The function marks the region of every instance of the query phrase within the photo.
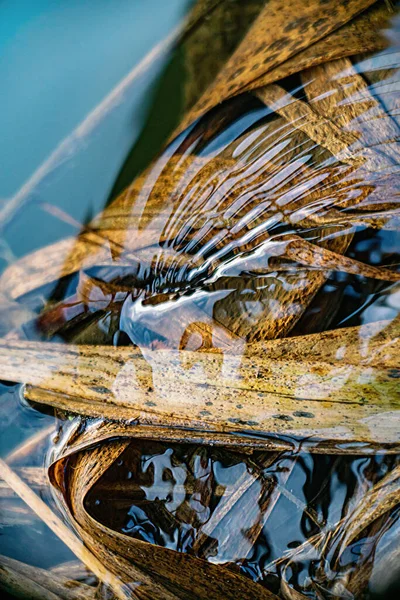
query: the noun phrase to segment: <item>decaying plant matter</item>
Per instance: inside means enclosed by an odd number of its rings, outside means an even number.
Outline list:
[[[0,345],[0,378],[24,384],[25,399],[54,408],[62,415],[76,415],[51,453],[48,470],[61,507],[99,565],[105,565],[112,575],[110,583],[98,567],[96,573],[119,597],[166,600],[195,598],[358,598],[366,589],[377,544],[398,518],[400,421],[399,366],[399,316],[343,328],[335,320],[336,308],[322,294],[333,273],[363,280],[372,293],[399,294],[400,275],[394,254],[370,264],[353,250],[359,232],[399,232],[399,100],[393,90],[400,80],[397,64],[382,68],[390,41],[384,33],[398,12],[395,4],[371,0],[287,0],[251,1],[245,12],[246,33],[233,26],[222,49],[210,22],[240,22],[240,2],[198,1],[181,39],[187,53],[187,73],[200,73],[195,82],[189,79],[185,92],[188,110],[165,149],[131,185],[73,238],[62,240],[14,262],[0,277],[1,290],[18,326],[23,322],[34,335],[27,341],[23,329],[3,324]],[[185,443],[240,452],[247,469],[230,496],[217,489],[209,468],[205,504],[209,508],[213,492],[219,499],[206,522],[196,525],[196,537],[188,554],[130,537],[97,520],[84,505],[88,496],[137,439]],[[301,452],[319,455],[385,455],[388,473],[356,490],[360,504],[347,503],[335,522],[320,523],[318,515],[285,487]],[[245,577],[239,567],[248,557],[281,496],[303,511],[316,530],[306,541],[267,564],[258,576],[263,585]],[[240,512],[253,515],[245,536],[219,539],[221,549],[233,543],[241,559],[227,568],[204,559],[214,556],[213,537],[218,528],[233,528]],[[63,577],[26,571],[32,596],[69,598]],[[202,46],[214,44],[221,57],[231,55],[212,81]],[[22,565],[6,559],[0,577],[7,589],[15,587]],[[197,521],[186,504],[173,523],[192,525]],[[298,576],[304,562],[313,561],[313,576],[304,581]],[[94,597],[93,588],[80,581],[76,588],[82,598]],[[45,485],[30,469],[24,474],[34,488]],[[347,558],[356,544],[363,549],[356,564]],[[279,589],[267,587],[269,575],[279,579]],[[52,297],[43,304],[39,299],[51,289]],[[173,518],[160,508],[160,519]]]
[[[335,330],[317,336],[313,335],[255,345],[249,356],[223,356],[212,349],[200,353],[186,350],[152,350],[150,356],[128,347],[52,344],[50,349],[48,342],[3,341],[0,346],[1,366],[11,379],[29,384],[24,395],[31,400],[83,415],[153,425],[188,428],[212,433],[214,438],[223,433],[283,433],[335,442],[347,440],[383,444],[391,451],[398,451],[398,424],[395,416],[399,406],[397,369],[399,338],[392,334],[398,326],[397,319],[394,323],[380,322],[365,326],[346,329],[343,333]],[[247,445],[260,444],[256,439],[248,438]],[[344,355],[341,361],[335,358],[342,350]],[[369,353],[363,356],[366,347]]]

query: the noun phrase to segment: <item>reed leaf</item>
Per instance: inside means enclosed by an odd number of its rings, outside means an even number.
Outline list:
[[[389,8],[386,2],[376,2],[368,9],[338,29],[319,40],[252,82],[246,86],[246,91],[259,88],[314,66],[339,59],[360,54],[373,52],[385,49],[390,42],[386,37],[384,32],[393,17],[393,10]]]
[[[144,357],[140,351],[129,348],[82,346],[77,347],[35,342],[1,342],[1,378],[29,383],[34,388],[27,388],[26,395],[30,399],[84,415],[136,421],[147,424],[187,427],[216,432],[258,432],[291,433],[299,436],[338,440],[350,439],[366,442],[396,443],[398,439],[398,409],[399,399],[396,373],[397,356],[399,339],[396,335],[374,353],[374,333],[381,340],[379,331],[385,328],[385,324],[354,328],[347,334],[348,348],[343,344],[342,330],[327,332],[321,339],[318,334],[291,339],[292,350],[285,354],[268,356],[268,345],[263,345],[262,354],[252,353],[249,357],[221,356],[218,352],[148,351]],[[336,338],[342,359],[327,351],[317,354],[323,340],[334,348]],[[243,408],[238,412],[237,403],[238,392]],[[367,350],[370,337],[372,343],[370,356]]]
[[[287,600],[364,593],[372,566],[361,558],[351,574],[346,569],[346,556],[369,535],[372,557],[400,502],[398,465],[368,490],[369,480],[347,504],[339,521],[322,525],[313,509],[285,487],[301,452],[349,454],[398,453],[400,448],[399,318],[307,335],[289,335],[300,321],[333,271],[396,284],[400,279],[393,263],[368,264],[352,258],[350,244],[360,228],[399,230],[399,130],[397,98],[385,98],[375,85],[387,77],[396,84],[400,70],[373,74],[380,62],[363,54],[388,47],[383,31],[392,15],[386,3],[367,0],[254,1],[247,3],[206,0],[197,3],[180,38],[190,78],[186,89],[188,110],[169,145],[131,185],[74,238],[64,239],[12,263],[0,278],[1,300],[0,379],[23,384],[24,398],[70,416],[48,457],[50,479],[58,504],[74,531],[70,530],[31,489],[43,490],[47,483],[43,471],[30,467],[11,468],[0,459],[0,492],[7,524],[29,524],[33,516],[14,499],[17,494],[118,597],[145,600],[206,600],[210,598],[276,600],[278,596],[242,575],[231,563],[229,568],[203,560],[213,554],[215,539],[219,542],[217,560],[245,561],[282,495],[298,508],[320,531],[266,567],[279,569],[281,597]],[[85,504],[89,494],[135,439],[203,444],[244,452],[249,467],[230,494],[215,484],[216,507],[193,543],[194,557],[129,537],[96,520]],[[66,565],[48,572],[2,556],[0,587],[15,594],[51,600],[97,598],[102,591],[65,577]],[[110,346],[108,336],[98,337],[98,321],[105,313],[114,323],[110,330],[127,333],[134,346]],[[8,462],[21,460],[50,433],[45,429],[9,454]],[[25,306],[47,286],[58,290],[37,317]],[[26,341],[18,327],[32,319],[41,335],[75,342]],[[315,560],[315,570],[300,592],[295,570],[302,561]],[[187,502],[176,515],[159,508],[162,519],[190,519]],[[130,487],[116,481],[113,493],[128,497]],[[233,22],[226,40],[219,39],[219,28]],[[60,292],[65,278],[70,285],[67,299]],[[276,467],[276,476],[268,478],[267,467]],[[262,449],[257,465],[251,453]],[[247,530],[237,524],[241,521],[252,524]]]
[[[199,598],[206,599],[211,593],[216,597],[231,599],[239,597],[244,599],[276,600],[276,596],[264,588],[236,573],[194,557],[130,538],[107,527],[90,516],[84,505],[85,496],[95,483],[126,447],[126,442],[115,441],[85,452],[78,453],[69,458],[68,469],[72,466],[70,483],[67,493],[70,517],[85,542],[100,559],[106,561],[118,574],[121,579],[127,582],[132,580],[132,573],[141,573],[142,585],[136,590],[139,597],[145,599]],[[59,490],[63,490],[63,471],[66,465],[60,454],[49,471],[53,481]]]
[[[342,1],[322,2],[315,0],[306,4],[293,0],[286,3],[284,11],[279,0],[269,0],[244,39],[215,80],[185,118],[179,129],[181,131],[196,119],[221,102],[244,90],[251,83],[302,51],[348,22],[364,10],[374,4],[374,0],[342,2]]]
[[[0,556],[0,563],[2,567],[10,570],[24,578],[28,578],[40,588],[44,588],[48,592],[48,596],[43,596],[43,599],[50,598],[55,594],[57,598],[64,600],[94,600],[96,596],[96,589],[92,587],[53,573],[44,569],[38,568],[5,556]],[[27,594],[27,588],[24,593]],[[11,593],[14,590],[10,589]]]
[[[128,589],[122,585],[117,577],[110,571],[86,548],[81,543],[74,533],[70,531],[64,522],[56,515],[52,511],[12,469],[0,458],[0,476],[20,497],[48,526],[55,534],[61,538],[64,542],[99,578],[102,581],[109,585],[118,599],[123,600],[130,597]],[[10,569],[5,569],[6,586],[11,586],[15,584],[15,577]],[[33,587],[36,593],[37,586],[44,587],[33,582]],[[54,592],[48,592],[49,595]]]

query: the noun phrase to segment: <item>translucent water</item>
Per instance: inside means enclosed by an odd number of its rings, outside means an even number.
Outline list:
[[[130,22],[132,7],[121,1],[121,45],[108,71],[96,80],[101,110],[84,115],[90,99],[80,96],[65,118],[84,125],[68,132],[61,126],[31,150],[3,143],[8,165],[27,154],[34,178],[22,177],[27,167],[5,168],[0,278],[0,367],[1,453],[19,476],[67,522],[122,583],[138,589],[141,598],[208,598],[219,582],[216,598],[247,597],[316,598],[372,598],[385,592],[398,579],[400,402],[398,353],[400,300],[399,234],[399,17],[397,4],[377,2],[377,9],[387,11],[385,25],[375,16],[385,43],[370,36],[371,20],[363,33],[375,43],[357,52],[344,51],[337,60],[313,62],[319,47],[305,60],[299,51],[299,68],[287,67],[271,85],[253,85],[232,97],[224,92],[208,111],[180,125],[183,116],[197,103],[265,4],[257,0],[242,6],[237,1],[208,3],[205,15],[176,32],[173,27],[190,7],[185,3],[152,3],[137,16],[131,30],[143,43],[128,68],[144,70],[113,97],[114,78],[129,75],[126,59],[131,41],[123,22]],[[63,564],[61,572],[82,583],[97,585],[96,578],[73,560],[74,556],[5,483],[0,480],[0,553],[47,570]],[[148,37],[139,15],[153,21],[156,4],[160,22]],[[103,39],[108,19],[93,20],[94,39]],[[43,19],[59,22],[58,6]],[[211,60],[203,48],[220,44]],[[111,102],[101,102],[100,89],[111,93]],[[36,165],[39,155],[48,153],[51,161]],[[91,14],[74,4],[69,10]],[[42,28],[30,22],[37,36]],[[50,127],[43,113],[43,131]],[[109,9],[101,2],[103,18]]]

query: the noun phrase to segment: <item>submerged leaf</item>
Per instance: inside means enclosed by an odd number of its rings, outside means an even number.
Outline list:
[[[194,128],[185,139],[167,149],[163,155],[74,240],[65,240],[17,261],[5,273],[0,281],[11,297],[18,298],[75,273],[103,268],[104,276],[96,276],[99,286],[118,290],[97,303],[87,297],[84,304],[90,313],[101,305],[113,312],[113,329],[117,331],[117,320],[133,342],[143,346],[143,335],[159,336],[155,344],[182,349],[181,339],[195,337],[193,322],[204,345],[210,323],[217,320],[220,328],[218,346],[230,347],[240,340],[249,343],[288,335],[302,317],[333,270],[395,282],[398,277],[394,270],[358,263],[344,256],[356,231],[364,227],[398,229],[398,186],[395,171],[386,168],[396,157],[397,126],[391,114],[386,114],[346,58],[313,68],[302,74],[308,102],[288,93],[275,83],[256,91],[276,112],[265,121],[268,109],[260,109],[260,123],[248,112],[252,127],[243,124],[243,131],[212,151],[202,150],[202,144],[213,146],[229,121],[225,112]],[[57,328],[56,308],[46,309],[37,322],[48,337],[59,333],[80,343],[95,341],[96,327],[85,315],[70,324],[79,327],[76,337]],[[372,117],[385,125],[377,138],[368,121]],[[162,323],[157,315],[168,312],[171,326],[168,334],[167,318]],[[185,149],[198,148],[199,157]],[[210,139],[207,125],[214,122]],[[287,232],[275,234],[276,228],[284,228]],[[377,167],[386,169],[384,173],[375,172]],[[87,326],[95,332],[84,334]]]
[[[181,131],[196,119],[221,102],[246,89],[248,85],[276,67],[343,25],[373,4],[375,0],[326,1],[314,0],[306,3],[295,0],[286,1],[284,11],[280,0],[269,0],[248,33],[231,58],[211,85],[186,117],[179,130]]]
[[[360,596],[372,574],[367,551],[352,565],[346,556],[367,548],[371,556],[400,502],[398,465],[377,481],[366,475],[337,507],[323,504],[308,466],[317,454],[366,455],[377,461],[383,453],[382,472],[400,449],[399,318],[392,318],[398,286],[378,283],[399,281],[393,246],[374,229],[399,230],[399,105],[392,88],[387,98],[377,84],[387,78],[394,89],[400,70],[376,74],[383,56],[361,59],[357,54],[387,47],[383,32],[390,15],[385,3],[372,0],[313,0],[309,2],[269,0],[228,62],[181,123],[179,134],[150,167],[74,239],[65,239],[14,262],[1,277],[3,312],[16,311],[16,325],[29,323],[36,339],[55,338],[53,342],[25,341],[31,330],[11,330],[0,342],[0,378],[24,384],[24,398],[68,415],[49,459],[49,474],[68,522],[86,544],[82,547],[26,485],[3,463],[1,472],[16,482],[14,489],[59,529],[78,556],[89,558],[100,578],[107,580],[108,568],[117,596],[145,600],[278,599],[274,593],[242,575],[254,567],[253,578],[279,577],[280,596],[287,599]],[[214,49],[222,60],[236,45],[246,21],[250,22],[262,2],[199,1],[182,36],[195,82],[189,80],[188,105],[192,105],[219,68]],[[99,489],[106,499],[111,488],[117,503],[130,502],[130,491],[140,491],[172,540],[170,548],[135,539],[135,521],[130,531],[118,531],[89,509]],[[175,475],[185,469],[171,460],[162,474],[156,463],[134,450],[154,485],[136,479],[139,469],[129,473],[129,483],[115,479],[111,471],[133,446],[132,439],[202,443],[202,449],[188,452],[188,481]],[[5,558],[0,578],[20,591],[19,573],[33,598],[95,598],[94,588],[50,574]],[[298,513],[305,543],[296,542],[265,568],[257,553],[262,545],[262,557],[275,550],[269,536],[274,527],[275,508],[282,500]],[[246,453],[233,485],[221,485],[215,474],[225,454],[219,448]],[[343,304],[354,294],[357,304],[342,313],[331,307],[325,290],[332,282],[345,290]],[[11,516],[7,523],[28,522],[8,488],[0,487]],[[18,471],[35,488],[44,489],[43,475],[31,469]],[[161,498],[165,477],[183,501],[169,511],[174,498]],[[219,18],[227,29],[227,14],[234,24],[228,40],[218,38]],[[301,461],[306,482],[301,493],[292,488]],[[322,478],[334,501],[333,469]],[[196,531],[191,544],[176,535]],[[31,439],[13,458],[33,448]],[[342,328],[347,321],[368,324]],[[336,469],[337,487],[342,483],[339,465]],[[331,327],[329,332],[297,335]],[[210,13],[215,19],[210,28],[205,21]],[[305,578],[302,563],[312,565]],[[43,308],[41,294],[50,299]]]
[[[129,537],[111,529],[93,518],[87,511],[84,504],[86,495],[107,469],[121,454],[127,446],[125,442],[116,441],[67,458],[67,465],[60,454],[51,469],[52,479],[59,489],[63,489],[63,472],[65,467],[72,467],[68,495],[69,516],[85,542],[97,556],[108,563],[123,581],[130,582],[132,578],[132,572],[141,572],[143,584],[136,590],[141,598],[149,598],[165,599],[193,597],[206,600],[210,597],[233,599],[238,597],[250,600],[276,600],[276,596],[264,588],[239,574],[186,554],[182,554]]]
[[[108,560],[124,581],[131,562],[135,569],[151,570],[154,586],[160,578],[165,585],[171,586],[178,598],[190,594],[202,598],[206,592],[198,589],[202,577],[211,582],[218,574],[223,580],[214,591],[215,597],[231,598],[235,577],[237,586],[247,585],[236,569],[243,561],[244,573],[249,574],[248,565],[254,564],[262,570],[272,548],[276,553],[275,540],[296,539],[276,534],[287,526],[282,515],[289,517],[288,529],[293,533],[292,525],[301,520],[302,528],[306,526],[304,519],[310,512],[315,495],[312,479],[303,485],[303,475],[315,476],[317,466],[311,467],[315,460],[293,449],[286,453],[256,453],[247,456],[206,447],[192,448],[185,444],[165,445],[152,442],[139,443],[131,431],[131,443],[116,439],[118,428],[97,421],[65,432],[51,458],[50,475],[71,523],[78,529],[92,551]],[[262,575],[257,571],[257,579],[268,588],[273,580],[267,573],[278,575],[284,597],[299,599],[302,594],[337,593],[341,590],[366,590],[368,561],[382,535],[390,525],[390,516],[398,511],[399,498],[395,491],[399,468],[394,457],[381,458],[361,456],[340,458],[333,471],[351,496],[345,499],[330,484],[333,472],[327,474],[329,512],[333,522],[315,521],[318,534],[305,533],[306,541],[302,544],[290,544],[274,563],[280,567],[275,571],[270,563]],[[295,504],[287,516],[288,506],[278,500],[279,510],[269,519],[278,489]],[[268,523],[259,541],[252,547],[251,558],[245,561],[249,541],[258,536],[260,521]],[[194,551],[216,563],[229,561],[227,575],[224,566],[210,565],[186,553]],[[355,483],[347,483],[339,473],[344,469],[360,470]],[[109,431],[107,443],[98,444],[105,429]],[[290,491],[308,499],[306,507]],[[248,581],[248,593],[258,593],[253,583]],[[334,463],[319,456],[319,466]],[[271,594],[259,585],[259,594]],[[373,465],[378,472],[369,471]],[[264,547],[267,532],[268,546]],[[346,556],[342,549],[351,551]]]
[[[372,6],[341,27],[301,51],[246,86],[246,90],[256,89],[277,81],[311,67],[341,58],[357,55],[363,53],[382,50],[388,46],[389,41],[385,36],[385,29],[393,16],[393,11],[387,6],[386,2],[375,2]]]
[[[51,599],[57,598],[63,600],[94,600],[96,596],[96,589],[90,586],[45,570],[40,568],[31,566],[5,556],[0,556],[0,587],[2,587],[1,576],[1,569],[4,568],[15,573],[16,578],[29,579],[34,588],[38,590],[40,600]],[[25,581],[23,586],[24,598],[28,594],[28,589]],[[14,592],[17,590],[11,588],[7,591]]]

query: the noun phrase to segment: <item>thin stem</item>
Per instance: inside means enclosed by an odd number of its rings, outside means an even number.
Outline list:
[[[119,580],[111,573],[103,565],[83,544],[76,536],[29,487],[1,458],[0,460],[0,476],[20,497],[46,524],[65,544],[98,578],[112,589],[118,599],[123,600],[133,597]]]

